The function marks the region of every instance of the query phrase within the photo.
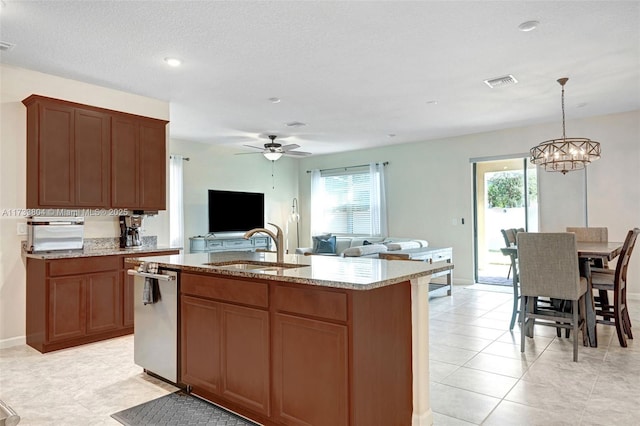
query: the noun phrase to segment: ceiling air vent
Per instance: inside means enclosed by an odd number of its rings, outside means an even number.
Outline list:
[[[11,51],[15,46],[15,44],[3,41],[0,41],[0,51],[4,52]]]
[[[518,83],[518,81],[512,75],[508,75],[506,76],[501,77],[485,80],[484,79],[484,83],[488,85],[491,88],[495,88],[507,86],[512,85]]]

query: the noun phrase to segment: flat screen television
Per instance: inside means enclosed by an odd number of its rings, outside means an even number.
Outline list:
[[[209,233],[238,232],[245,232],[254,228],[264,227],[264,193],[258,193],[217,190],[209,190],[208,191],[208,209]]]

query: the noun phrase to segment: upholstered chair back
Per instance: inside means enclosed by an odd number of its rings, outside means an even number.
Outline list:
[[[576,241],[576,235],[572,233],[521,233],[517,233],[517,241],[519,265],[519,274],[521,295],[546,297],[570,300],[577,300],[585,291],[581,288],[586,286],[586,280],[580,278]]]

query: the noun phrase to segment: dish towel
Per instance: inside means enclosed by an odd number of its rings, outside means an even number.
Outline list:
[[[146,277],[143,290],[143,303],[144,305],[156,303],[160,300],[160,292],[158,280],[153,278]]]

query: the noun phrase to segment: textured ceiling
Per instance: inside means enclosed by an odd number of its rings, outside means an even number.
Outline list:
[[[640,3],[636,1],[341,1],[6,1],[0,16],[0,41],[14,43],[15,48],[0,55],[3,63],[169,101],[172,138],[235,146],[244,151],[243,144],[263,144],[270,132],[284,138],[282,142],[299,144],[302,150],[320,154],[402,143],[557,121],[561,132],[560,88],[555,79],[566,76],[567,119],[640,109]],[[482,80],[512,74],[520,83],[491,90]],[[528,19],[541,22],[536,30],[522,33],[517,26]],[[162,60],[169,55],[183,59],[181,68],[169,68]],[[304,127],[286,127],[292,120],[307,123]],[[281,103],[270,103],[271,96],[281,98]]]

